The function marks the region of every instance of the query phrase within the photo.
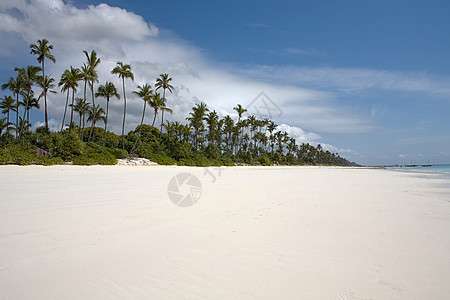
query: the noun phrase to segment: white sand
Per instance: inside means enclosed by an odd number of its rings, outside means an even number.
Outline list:
[[[430,175],[419,177],[386,170],[302,167],[236,168],[208,169],[216,180],[202,168],[147,166],[79,167],[73,166],[33,167],[0,166],[0,299],[444,299],[450,296],[450,191],[437,185],[449,182]],[[170,179],[181,171],[196,174],[202,184],[202,196],[196,205],[186,208],[177,207],[168,198],[167,190]]]

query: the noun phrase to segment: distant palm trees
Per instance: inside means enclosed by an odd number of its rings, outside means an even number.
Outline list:
[[[124,112],[122,130],[122,148],[124,151],[125,147],[125,137],[124,133],[126,116],[126,101],[125,82],[125,78],[129,78],[133,80],[134,80],[134,75],[131,70],[131,66],[127,64],[123,64],[122,62],[117,62],[117,64],[115,68],[111,71],[112,74],[116,74],[121,78],[122,78],[123,91],[124,99]]]
[[[44,39],[42,40],[38,40],[36,44],[31,44],[30,47],[30,53],[33,55],[38,55],[37,60],[42,66],[42,76],[45,83],[45,65],[44,63],[46,58],[53,62],[54,63],[56,62],[55,57],[52,55],[51,50],[53,49],[53,45],[49,44],[48,40]],[[45,126],[48,130],[48,124],[47,95],[47,91],[43,86],[45,108]]]

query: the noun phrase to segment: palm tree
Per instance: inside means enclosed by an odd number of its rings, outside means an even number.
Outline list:
[[[2,113],[7,115],[7,123],[10,124],[10,111],[14,111],[16,110],[15,107],[16,107],[14,103],[16,101],[10,96],[4,96],[4,97],[0,99],[2,100],[0,103],[0,109],[2,109]]]
[[[247,109],[243,108],[241,104],[238,104],[237,106],[232,109],[235,110],[238,114],[238,122],[236,123],[240,123],[241,118],[244,113],[248,111]]]
[[[209,143],[214,143],[215,140],[218,133],[218,125],[219,117],[216,111],[214,109],[211,113],[210,111],[205,118],[206,123],[208,126],[208,130],[207,139]]]
[[[38,99],[39,101],[43,96],[44,98],[45,100],[47,93],[52,93],[56,94],[57,92],[53,90],[55,87],[55,83],[54,85],[55,80],[54,78],[47,76],[40,76],[38,82],[37,81],[38,84],[43,90],[39,96]],[[48,128],[48,125],[46,125],[46,128]],[[47,122],[48,124],[48,120],[47,118]],[[45,103],[48,103],[46,102],[46,100],[45,101]],[[45,104],[45,105],[46,108],[46,104]]]
[[[206,104],[202,102],[199,104],[197,104],[193,107],[189,117],[186,118],[194,129],[194,146],[197,151],[199,132],[200,134],[203,130],[204,126],[203,121],[207,112],[209,111]]]
[[[56,62],[55,58],[52,53],[51,55],[51,50],[53,49],[53,45],[49,44],[48,40],[44,39],[42,40],[38,40],[36,44],[31,44],[30,47],[31,51],[29,52],[33,55],[38,55],[37,60],[42,66],[42,77],[46,78],[45,77],[45,67],[44,63],[46,58],[53,62],[54,63]],[[47,102],[47,98],[46,96],[47,92],[44,88],[43,93],[44,91],[45,113],[45,126],[47,130],[48,128],[48,123]]]
[[[133,91],[132,94],[134,94],[138,96],[143,99],[144,103],[143,110],[141,121],[138,132],[138,136],[131,150],[131,154],[133,151],[140,137],[140,131],[141,131],[145,115],[146,105],[147,103],[151,101],[153,95],[153,91],[150,85],[148,84],[144,84],[141,86],[137,86],[138,90],[137,91]]]
[[[32,92],[32,88],[38,77],[37,73],[41,71],[41,68],[36,66],[27,66],[27,68],[17,68],[17,66],[14,70],[18,72],[20,77],[23,84],[23,88],[22,90],[26,92],[25,94],[27,95],[26,99],[30,99],[30,93]],[[28,109],[28,101],[26,102],[24,114],[22,119],[24,119],[26,113]],[[19,133],[19,138],[21,135],[23,130],[23,126],[22,127],[21,125]],[[24,123],[21,124],[24,125],[26,124]]]
[[[62,87],[61,91],[63,92],[67,91],[67,95],[65,108],[64,115],[62,123],[61,132],[62,132],[65,123],[65,119],[67,111],[69,95],[70,94],[70,90],[72,90],[72,97],[71,114],[71,118],[69,128],[69,133],[72,129],[73,117],[74,95],[75,95],[78,85],[78,82],[81,78],[81,74],[79,69],[77,68],[73,68],[71,65],[70,70],[65,70],[61,77],[61,78],[58,85]]]
[[[151,106],[154,110],[154,116],[151,127],[155,128],[154,127],[154,124],[158,113],[161,107],[165,105],[164,101],[163,100],[160,95],[160,93],[155,93],[157,94],[152,94],[152,95],[149,102],[150,108]],[[138,150],[142,145],[144,145],[151,133],[151,130],[150,130],[140,145],[134,150]]]
[[[165,99],[162,99],[163,104],[160,107],[160,109],[162,113],[161,115],[162,115],[160,127],[160,135],[158,147],[157,153],[159,153],[160,143],[161,145],[162,128],[164,120],[164,112],[173,113],[172,109],[166,107],[166,103]]]
[[[92,123],[92,127],[95,128],[96,122],[102,120],[106,123],[105,112],[99,105],[96,106],[92,106],[88,112],[89,116],[88,118],[88,122],[91,121]],[[95,130],[92,136],[92,139],[94,139],[95,134]]]
[[[80,135],[80,139],[83,140],[84,135],[85,119],[86,113],[87,115],[90,109],[90,106],[85,99],[81,98],[75,98],[75,102],[76,101],[74,106],[72,106],[74,111],[78,113],[79,117],[79,126],[81,129]]]
[[[111,97],[115,97],[120,100],[120,95],[119,95],[115,86],[112,82],[106,82],[105,85],[100,85],[96,94],[95,93],[95,97],[102,97],[106,98],[107,108],[106,107],[105,127],[103,141],[103,145],[105,145],[106,139],[107,124],[108,120],[109,105],[109,101]]]
[[[125,82],[125,78],[129,78],[133,80],[134,82],[134,75],[131,71],[131,66],[127,64],[123,64],[122,62],[117,62],[117,64],[115,68],[111,71],[112,74],[116,74],[121,78],[122,78],[123,87],[124,103],[124,113],[122,131],[122,149],[123,151],[125,146],[124,139],[124,133],[126,114],[126,101]]]
[[[19,96],[22,90],[23,85],[22,80],[22,79],[19,74],[16,78],[12,77],[8,80],[8,82],[2,85],[2,90],[5,90],[7,87],[16,97],[16,128],[18,128],[19,120]],[[18,132],[16,129],[16,139],[18,136]]]
[[[0,137],[2,134],[4,129],[5,131],[5,128],[8,132],[9,126],[12,124],[5,118],[1,118],[0,121]]]
[[[26,106],[26,114],[25,113],[26,119],[26,120],[29,124],[30,112],[30,111],[33,107],[34,108],[40,109],[39,100],[34,97],[34,92],[32,92],[28,95],[29,94],[25,94],[23,95],[24,99],[19,104],[22,106]],[[28,103],[28,106],[25,105]]]
[[[166,99],[165,94],[166,89],[170,91],[168,92],[172,92],[173,88],[173,87],[170,83],[171,80],[172,82],[172,78],[166,73],[165,74],[161,74],[159,78],[157,78],[155,87],[156,86],[157,87],[156,90],[163,88],[163,97],[164,107],[166,103]],[[161,144],[162,131],[160,131],[159,143],[158,144],[158,149],[157,153],[159,153],[160,144]],[[164,110],[162,110],[162,120],[164,116]]]
[[[95,82],[98,82],[98,75],[96,70],[95,70],[100,63],[100,58],[97,57],[97,54],[95,50],[92,50],[90,55],[85,49],[83,52],[85,55],[87,59],[87,65],[86,64],[83,66],[87,66],[87,80],[89,82],[89,86],[91,90],[92,98],[92,103],[95,107],[94,87]],[[84,68],[81,72],[84,80],[85,71]]]
[[[75,99],[75,103],[72,105],[73,104],[68,105],[73,109],[73,111],[77,113],[79,117],[79,127],[81,130],[82,123],[83,111],[85,103],[86,103],[83,98],[76,97]],[[80,130],[80,134],[81,136],[81,132]]]

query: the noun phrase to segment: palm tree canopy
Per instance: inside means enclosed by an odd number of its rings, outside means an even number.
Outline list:
[[[172,81],[172,79],[169,75],[165,73],[166,74],[161,74],[159,78],[157,78],[155,86],[157,87],[156,90],[160,89],[161,88],[169,90],[171,93],[174,87],[171,84],[170,86],[170,81]]]
[[[2,109],[2,113],[5,114],[6,114],[10,111],[15,111],[16,106],[15,105],[15,100],[10,96],[3,96],[5,97],[1,98],[0,105],[0,109]]]
[[[39,95],[39,99],[43,97],[44,95],[44,93],[48,93],[48,92],[52,93],[56,93],[56,91],[52,90],[55,86],[54,81],[55,83],[55,79],[46,75],[45,78],[41,76],[40,76],[38,80],[38,84],[43,90],[41,94]]]
[[[118,99],[120,99],[120,95],[117,91],[117,90],[115,86],[112,82],[107,82],[103,85],[100,85],[98,88],[97,93],[95,93],[95,97],[103,97],[109,99],[109,98],[114,96],[115,97]]]
[[[104,122],[106,121],[104,109],[99,106],[101,105],[97,105],[95,106],[90,106],[88,113],[89,114],[88,121],[96,122],[100,120],[104,121]]]
[[[123,62],[117,62],[117,64],[111,72],[113,74],[117,74],[119,77],[120,78],[124,79],[127,78],[134,80],[134,75],[131,70],[131,66],[128,64],[123,64]]]
[[[38,73],[43,70],[40,67],[36,66],[31,66],[31,65],[24,68],[20,68],[16,67],[14,71],[17,71],[22,83],[23,83],[23,87],[28,91],[31,90],[32,86],[33,86],[34,82],[36,82],[38,78]]]
[[[136,95],[141,98],[146,102],[150,102],[151,99],[153,95],[153,91],[150,84],[144,84],[142,85],[137,87],[138,90],[132,92],[132,94]]]
[[[31,44],[30,47],[30,54],[34,55],[38,55],[37,61],[41,64],[44,60],[46,58],[50,60],[55,63],[56,62],[55,58],[51,52],[49,51],[53,49],[53,45],[49,44],[49,42],[46,38],[42,40],[38,40],[36,44]]]

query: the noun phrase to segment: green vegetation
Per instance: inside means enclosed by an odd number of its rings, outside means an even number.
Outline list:
[[[2,85],[2,90],[9,90],[11,94],[0,99],[0,108],[4,117],[0,119],[0,164],[17,164],[22,165],[33,164],[50,165],[70,162],[79,165],[112,165],[117,163],[117,159],[129,157],[143,157],[162,165],[205,166],[261,165],[354,165],[348,160],[326,150],[320,145],[315,146],[305,143],[297,145],[296,140],[280,130],[274,122],[268,119],[261,120],[254,116],[244,116],[247,110],[239,104],[234,109],[238,115],[237,121],[227,115],[222,117],[203,102],[195,105],[187,117],[185,124],[164,119],[164,113],[172,113],[172,109],[168,107],[166,93],[172,93],[174,88],[171,84],[172,78],[167,74],[160,74],[153,89],[149,83],[140,85],[132,93],[144,100],[140,125],[132,131],[125,133],[126,116],[126,100],[125,79],[135,80],[130,65],[119,62],[111,72],[122,80],[122,98],[112,82],[107,81],[94,92],[95,86],[99,81],[96,69],[100,62],[94,49],[90,52],[84,51],[86,60],[80,68],[71,67],[64,71],[58,83],[65,102],[65,107],[60,131],[54,132],[49,131],[47,95],[55,92],[55,79],[44,73],[45,59],[56,62],[51,52],[54,46],[44,39],[30,46],[31,54],[36,55],[41,66],[28,66],[24,68],[15,68],[17,74]],[[122,135],[107,131],[109,116],[109,101],[114,98],[123,101]],[[29,119],[30,110],[41,107],[38,102],[44,100],[44,126],[32,131]],[[36,157],[36,148],[52,153],[53,158]],[[147,105],[153,114],[151,125],[145,124],[146,109]],[[106,111],[99,103],[95,104],[96,97],[106,100]],[[34,90],[35,83],[42,91],[39,97],[35,99]],[[83,86],[83,97],[75,97],[80,86]],[[87,93],[89,89],[92,99],[88,100]],[[160,115],[160,124],[155,124]],[[102,121],[104,126],[98,127]]]

